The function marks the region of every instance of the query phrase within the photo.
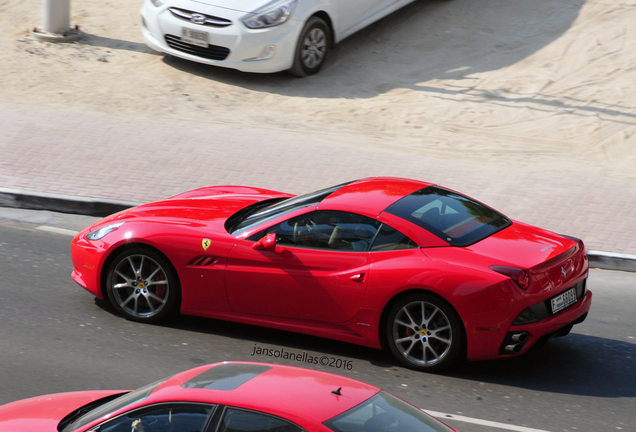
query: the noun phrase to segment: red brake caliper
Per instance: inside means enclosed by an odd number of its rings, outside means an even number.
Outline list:
[[[163,285],[157,285],[155,291],[155,293],[158,297],[163,298],[165,294],[165,286]],[[156,281],[161,281],[165,279],[163,273],[159,273],[155,278]],[[160,302],[156,300],[155,301],[158,305]]]

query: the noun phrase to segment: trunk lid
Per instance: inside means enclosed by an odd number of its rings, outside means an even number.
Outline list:
[[[490,261],[492,265],[498,265],[519,268],[527,271],[530,278],[530,284],[526,294],[537,294],[549,291],[558,292],[575,284],[587,275],[588,267],[587,257],[582,243],[543,229],[515,221],[513,225],[469,247],[474,252]]]
[[[576,245],[575,241],[557,234],[540,228],[514,221],[511,226],[496,233],[485,239],[468,247],[472,251],[484,257],[491,258],[495,261],[502,262],[498,265],[506,265],[527,270],[559,256]]]

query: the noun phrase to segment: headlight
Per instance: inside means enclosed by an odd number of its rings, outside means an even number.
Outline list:
[[[126,222],[120,222],[118,223],[112,224],[86,234],[85,237],[90,240],[98,240],[102,238],[114,230],[115,230],[125,223]]]
[[[151,0],[151,2],[154,6],[158,7],[164,4],[166,2],[163,0]]]
[[[283,1],[277,0],[272,2],[243,18],[242,21],[248,28],[253,29],[266,28],[276,26],[282,24],[287,21],[292,14],[299,0],[285,0]]]

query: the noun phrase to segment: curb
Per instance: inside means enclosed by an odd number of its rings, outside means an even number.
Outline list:
[[[597,251],[587,251],[588,261],[591,268],[636,272],[636,255],[632,255]]]
[[[142,204],[140,203],[62,195],[48,193],[30,192],[12,189],[0,188],[0,207],[5,207],[29,210],[44,210],[62,213],[77,214],[86,216],[103,217]],[[632,255],[588,250],[587,254],[590,268],[636,272],[636,255]]]
[[[35,192],[28,192],[19,190],[0,188],[0,207],[5,207],[30,210],[46,210],[56,212],[98,217],[104,217],[117,212],[139,205],[139,203],[103,199],[99,199]]]

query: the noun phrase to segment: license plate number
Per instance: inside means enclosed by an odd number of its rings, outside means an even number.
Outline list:
[[[208,32],[194,30],[187,28],[182,28],[181,40],[184,42],[199,46],[201,47],[208,48],[209,44],[208,39]]]
[[[576,292],[576,288],[574,287],[555,297],[551,299],[551,303],[552,313],[556,313],[561,310],[564,309],[573,304],[576,303],[577,299]]]

